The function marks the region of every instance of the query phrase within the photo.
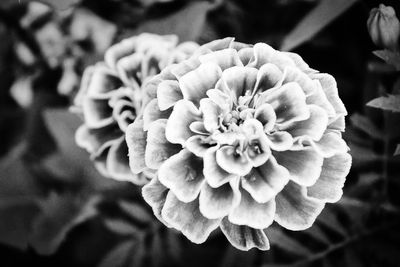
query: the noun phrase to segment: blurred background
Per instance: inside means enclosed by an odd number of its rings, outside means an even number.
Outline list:
[[[172,266],[255,266],[259,267],[280,266],[400,266],[400,157],[395,155],[400,149],[396,148],[400,141],[400,87],[398,50],[389,51],[372,42],[367,26],[367,20],[371,9],[382,3],[392,6],[400,15],[400,1],[349,0],[65,0],[29,1],[1,0],[0,7],[0,266],[92,266],[109,267]],[[338,204],[329,204],[311,229],[300,232],[290,232],[274,226],[266,230],[272,245],[271,251],[264,252],[253,250],[244,253],[232,247],[218,232],[202,245],[193,244],[178,233],[161,225],[141,198],[140,189],[129,183],[103,178],[94,168],[87,153],[75,145],[74,134],[82,120],[68,110],[78,89],[83,71],[88,66],[102,60],[106,49],[116,42],[143,32],[178,35],[180,41],[195,41],[201,44],[230,35],[245,43],[265,42],[277,49],[299,53],[312,68],[332,74],[337,80],[340,95],[349,112],[345,137],[353,157],[353,166],[346,183],[344,196]],[[393,95],[390,108],[383,102],[367,105],[371,100],[381,97],[387,99],[388,94]]]

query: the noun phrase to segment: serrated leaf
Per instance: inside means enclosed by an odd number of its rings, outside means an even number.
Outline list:
[[[394,95],[388,94],[388,96],[384,96],[374,99],[367,103],[367,106],[373,107],[394,112],[400,112],[400,95]]]
[[[359,0],[321,0],[316,7],[299,22],[296,26],[286,37],[283,41],[280,49],[286,51],[290,51],[304,43],[312,38],[327,26],[331,23],[338,17],[346,11],[354,4]]]
[[[151,222],[153,221],[153,217],[144,207],[137,203],[132,203],[125,201],[121,201],[117,204],[119,204],[120,208],[133,218],[138,221],[146,224]]]
[[[377,139],[381,139],[384,137],[384,133],[379,129],[375,126],[375,125],[368,117],[355,113],[350,118],[350,120],[355,127],[359,129],[373,137]]]
[[[122,267],[126,266],[126,264],[136,243],[134,240],[130,240],[120,244],[110,251],[99,264],[98,267]]]
[[[137,227],[124,220],[118,219],[106,219],[104,223],[105,223],[106,227],[113,232],[122,235],[136,235],[141,232],[140,231]]]
[[[46,200],[41,203],[41,214],[36,219],[33,225],[32,233],[30,237],[30,243],[39,254],[49,255],[55,252],[64,240],[67,235],[73,228],[82,223],[97,215],[97,211],[95,207],[99,200],[99,197],[91,197],[88,199],[84,199],[70,195],[58,195],[53,193]]]
[[[393,66],[394,67],[398,70],[400,70],[400,55],[398,52],[394,52],[389,50],[377,50],[373,52],[375,55],[383,60],[388,64]]]
[[[272,245],[275,245],[294,254],[304,256],[311,255],[312,253],[308,248],[296,240],[297,239],[292,238],[285,233],[280,229],[274,228],[275,227],[271,227],[266,230],[266,232],[268,237]]]

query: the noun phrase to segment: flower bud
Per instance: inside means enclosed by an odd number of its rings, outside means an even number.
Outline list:
[[[378,8],[373,8],[370,13],[367,23],[368,29],[372,40],[377,46],[391,50],[396,50],[398,47],[398,42],[400,34],[400,24],[394,9],[390,6],[386,6],[381,3]]]

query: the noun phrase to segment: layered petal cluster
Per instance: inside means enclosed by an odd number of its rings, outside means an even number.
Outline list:
[[[105,61],[97,64],[86,69],[83,76],[80,89],[75,99],[75,108],[82,116],[84,122],[76,132],[76,138],[77,144],[89,152],[99,171],[105,176],[119,180],[129,181],[139,184],[144,184],[149,180],[145,177],[151,176],[151,172],[145,171],[141,173],[133,174],[129,169],[128,150],[124,137],[127,126],[135,121],[142,108],[143,98],[145,94],[143,85],[149,79],[160,72],[167,65],[180,62],[188,58],[198,47],[197,43],[187,42],[178,45],[178,38],[173,35],[162,36],[144,33],[143,34],[124,40],[108,49],[105,55]]]
[[[277,51],[263,43],[248,45],[227,38],[209,43],[199,48],[190,59],[170,66],[145,85],[149,97],[141,117],[128,126],[126,134],[131,168],[134,173],[139,173],[148,168],[155,172],[154,178],[143,189],[143,196],[152,207],[156,217],[166,225],[182,232],[187,238],[196,243],[203,243],[212,231],[219,227],[234,247],[244,250],[256,247],[264,251],[270,247],[265,231],[274,221],[288,230],[303,230],[311,226],[327,202],[336,202],[341,198],[343,186],[351,165],[351,159],[341,133],[345,128],[346,109],[339,97],[335,80],[331,75],[320,73],[312,69],[296,54]]]

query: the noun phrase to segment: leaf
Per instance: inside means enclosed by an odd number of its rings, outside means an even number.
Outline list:
[[[106,227],[113,232],[122,235],[136,235],[140,233],[140,229],[139,229],[135,226],[124,220],[118,219],[106,219],[105,222]]]
[[[41,203],[41,207],[42,213],[36,219],[33,225],[32,233],[30,239],[31,244],[39,254],[49,255],[55,252],[64,240],[67,235],[73,228],[97,215],[96,205],[100,199],[94,196],[87,198],[81,198],[70,195],[59,195],[52,193],[46,200]]]
[[[280,49],[286,51],[290,51],[311,39],[318,33],[331,23],[338,17],[350,8],[354,4],[359,0],[321,0],[317,6],[302,20],[298,23],[296,27],[287,35],[283,41]]]
[[[350,120],[355,127],[367,133],[372,137],[378,139],[383,139],[384,135],[384,133],[379,129],[371,121],[368,117],[355,113],[350,118]]]
[[[143,23],[139,25],[133,34],[138,34],[142,32],[147,32],[159,34],[174,34],[178,35],[180,42],[187,41],[196,41],[200,36],[203,30],[205,24],[207,12],[215,5],[207,1],[190,1],[186,6],[171,15],[165,17],[159,18],[148,19]]]
[[[126,266],[128,259],[131,255],[133,249],[135,245],[136,244],[134,240],[130,240],[120,244],[117,246],[112,250],[104,257],[98,266],[99,267],[121,267]]]
[[[19,3],[19,4],[23,3],[36,2],[42,2],[51,6],[59,10],[64,10],[81,1],[79,0],[38,0],[14,0],[14,1]],[[11,2],[10,0],[9,2]]]
[[[400,144],[398,144],[394,153],[394,156],[400,155]]]
[[[121,201],[117,204],[119,204],[120,208],[124,211],[130,216],[136,220],[142,223],[147,224],[153,221],[153,217],[144,207],[137,203],[132,203],[125,201]]]
[[[367,103],[367,106],[373,107],[394,112],[400,112],[400,95],[394,95],[388,94],[388,96],[384,96],[374,99]]]
[[[373,52],[375,55],[383,60],[388,64],[391,65],[397,69],[395,70],[400,70],[400,55],[398,52],[394,52],[389,50],[378,50]]]

